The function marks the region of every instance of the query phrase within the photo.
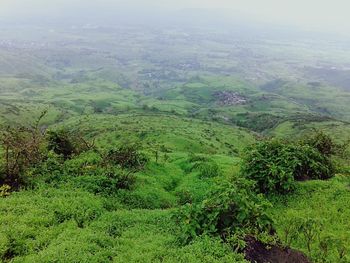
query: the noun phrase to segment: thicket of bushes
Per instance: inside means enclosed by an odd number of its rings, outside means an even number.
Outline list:
[[[223,181],[217,184],[205,200],[198,204],[187,204],[180,209],[175,215],[176,220],[180,223],[182,236],[181,237],[181,242],[187,243],[199,236],[206,235],[211,235],[218,236],[227,242],[231,242],[233,246],[241,246],[241,243],[246,235],[257,235],[263,233],[269,233],[273,231],[272,226],[272,219],[265,213],[270,204],[264,199],[262,195],[258,195],[251,191],[251,182],[244,180],[236,180],[232,182],[227,181]]]
[[[0,185],[4,185],[1,189],[2,196],[7,195],[10,190],[15,190],[30,184],[38,178],[50,183],[69,177],[80,177],[79,179],[75,179],[79,186],[84,187],[88,190],[97,193],[111,194],[119,189],[130,189],[135,181],[134,173],[143,168],[148,161],[148,159],[141,151],[139,144],[127,144],[116,146],[112,149],[108,151],[102,151],[97,148],[94,143],[87,140],[78,132],[74,130],[61,129],[54,131],[42,131],[36,126],[31,127],[8,127],[1,132],[1,142],[2,154],[0,170]]]
[[[257,132],[262,132],[266,130],[270,129],[274,127],[284,120],[284,118],[282,117],[266,113],[238,113],[231,121],[236,125],[242,127],[244,127]]]
[[[265,194],[274,193],[286,193],[292,191],[295,185],[295,181],[300,181],[304,180],[317,179],[323,180],[328,179],[334,176],[336,170],[331,157],[336,151],[336,145],[329,136],[323,133],[318,133],[296,142],[291,142],[274,139],[260,141],[247,149],[246,153],[243,158],[242,169],[242,174],[246,177],[256,182],[256,187],[258,191]]]

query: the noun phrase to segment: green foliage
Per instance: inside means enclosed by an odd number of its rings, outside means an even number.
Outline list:
[[[85,175],[77,177],[71,180],[72,184],[77,187],[82,188],[92,193],[97,194],[101,194],[105,196],[111,196],[116,194],[118,190],[122,189],[131,190],[135,182],[135,178],[133,174],[127,174],[121,171],[114,172],[114,171],[110,172],[106,171],[100,175],[95,175],[93,176],[89,175]]]
[[[59,30],[45,35],[45,49],[37,48],[44,30],[34,30],[29,43],[26,34],[20,34],[19,39],[5,26],[2,34],[6,48],[0,50],[0,122],[18,124],[26,128],[19,132],[16,127],[1,145],[0,194],[0,207],[0,262],[150,262],[185,263],[244,262],[243,255],[234,252],[244,248],[244,235],[259,233],[264,228],[264,214],[274,214],[275,226],[282,242],[310,255],[315,262],[349,262],[349,180],[339,176],[327,181],[297,182],[297,180],[324,179],[333,175],[333,153],[339,155],[339,149],[324,135],[311,136],[298,143],[281,143],[277,150],[272,146],[261,150],[250,163],[254,166],[250,171],[266,191],[283,191],[295,188],[294,194],[267,196],[275,201],[273,207],[265,205],[263,197],[254,195],[250,184],[238,182],[214,186],[214,180],[228,177],[239,168],[239,153],[262,133],[291,139],[318,127],[325,130],[344,145],[341,158],[344,172],[349,170],[349,147],[344,143],[349,133],[349,106],[348,89],[348,71],[340,69],[350,57],[335,45],[329,45],[320,52],[307,50],[304,39],[293,46],[275,39],[271,49],[271,40],[235,45],[236,53],[223,33],[219,39],[207,41],[186,37],[188,32],[164,32],[164,40],[176,38],[180,41],[158,41],[154,49],[154,32],[120,27],[111,30],[123,34],[123,41],[116,42],[106,28],[102,34],[94,30],[75,30],[72,42],[72,31]],[[48,106],[51,112],[41,121],[50,130],[48,137],[39,125],[25,125]],[[219,104],[231,97],[216,98],[223,90],[228,94],[241,94],[246,104]],[[317,66],[314,62],[328,53],[333,55],[331,70]],[[184,204],[181,230],[171,218],[172,210]],[[140,140],[148,147],[142,150],[122,143],[126,140]],[[282,79],[269,82],[259,87],[253,85],[278,74]],[[175,242],[182,234],[191,243],[185,245]],[[292,64],[309,65],[295,71]],[[258,60],[266,65],[261,75]],[[17,51],[25,46],[26,56]],[[189,151],[197,155],[187,158]],[[9,46],[6,39],[14,39]],[[317,78],[318,82],[306,82]]]
[[[244,259],[244,255],[232,252],[232,248],[227,244],[223,243],[219,237],[212,237],[206,235],[198,237],[189,244],[187,246],[183,246],[177,255],[174,255],[174,262],[181,262],[185,263],[190,262],[206,262],[210,263],[215,262],[223,262],[227,263],[231,262],[240,263],[244,263],[248,262]]]
[[[103,174],[103,169],[105,166],[103,163],[103,159],[100,154],[94,151],[87,151],[89,152],[84,152],[78,155],[71,159],[65,161],[63,165],[64,171],[67,174],[71,176],[92,175],[101,175],[102,172]]]
[[[283,117],[278,116],[267,113],[250,113],[246,112],[248,113],[239,113],[235,116],[232,119],[232,121],[235,125],[247,128],[253,131],[260,132],[273,128],[281,122],[283,121]]]
[[[0,131],[0,147],[4,150],[1,152],[2,156],[2,161],[0,169],[0,184],[7,184],[11,186],[15,189],[25,184],[27,179],[24,173],[30,168],[40,164],[43,160],[45,155],[45,142],[42,132],[36,127],[8,127]]]
[[[76,150],[71,141],[72,138],[71,138],[69,133],[65,130],[61,130],[57,131],[50,131],[47,133],[48,139],[48,149],[54,152],[59,155],[61,155],[66,159],[70,158],[75,152],[76,154]]]
[[[284,239],[287,243],[289,247],[292,243],[293,239],[294,239],[298,236],[301,235],[307,249],[309,256],[311,253],[311,245],[319,236],[323,226],[322,220],[320,219],[308,218],[299,217],[299,218],[288,219],[288,221],[285,229],[284,230]]]
[[[323,180],[331,178],[335,175],[335,168],[332,160],[326,155],[318,151],[318,149],[307,145],[297,145],[293,152],[296,162],[293,173],[296,180],[313,180],[318,179]]]
[[[63,156],[64,159],[68,159],[75,155],[91,150],[95,149],[94,141],[90,142],[84,138],[82,132],[74,128],[73,129],[64,128],[56,130],[49,130],[47,133],[48,149],[54,152],[59,155]]]
[[[242,172],[247,178],[256,181],[258,191],[262,193],[286,193],[292,191],[295,185],[295,180],[320,179],[327,179],[334,176],[334,169],[332,161],[325,155],[318,151],[319,150],[306,144],[294,143],[273,139],[261,141],[248,148],[244,157],[243,156]]]
[[[219,176],[221,173],[220,169],[218,165],[215,161],[203,156],[199,156],[194,155],[190,156],[189,161],[191,165],[188,170],[188,172],[196,171],[199,172],[199,177],[203,179],[204,178],[211,178]]]
[[[256,181],[259,192],[264,193],[283,193],[291,191],[294,186],[294,168],[295,164],[294,155],[294,148],[279,141],[275,140],[269,141],[262,141],[247,149],[246,154],[243,159],[242,172],[248,178]]]
[[[0,197],[6,197],[10,195],[11,187],[11,186],[5,184],[1,186],[0,187]]]
[[[309,145],[310,146],[315,149],[320,153],[325,156],[330,157],[328,156],[334,155],[339,147],[329,135],[321,131],[318,130],[313,133],[309,135],[308,134],[304,140],[303,138],[303,144]]]
[[[289,195],[283,196],[274,196],[273,201],[273,208],[270,210],[275,221],[275,224],[278,235],[285,245],[301,250],[309,255],[314,262],[348,262],[350,253],[349,230],[349,223],[348,218],[350,214],[346,207],[350,200],[350,193],[348,189],[349,179],[347,176],[338,176],[326,181],[312,181],[297,183],[295,192]]]
[[[187,243],[198,236],[205,235],[215,235],[219,236],[225,240],[230,236],[238,231],[242,231],[246,234],[256,234],[265,231],[270,231],[272,226],[272,219],[265,213],[266,209],[270,204],[264,200],[262,196],[254,194],[249,183],[245,181],[237,181],[235,182],[223,182],[217,185],[205,200],[199,204],[188,204],[182,207],[175,215],[176,219],[181,226],[182,236],[182,242]]]
[[[105,156],[105,160],[110,163],[116,165],[118,165],[123,168],[134,169],[138,170],[143,168],[148,161],[148,158],[144,154],[140,152],[140,146],[137,144],[125,144],[119,147],[108,151],[107,155]]]
[[[46,258],[46,262],[51,260],[44,256],[47,252],[51,250],[51,252],[60,250],[60,243],[67,248],[74,243],[74,239],[81,240],[73,246],[75,251],[80,245],[82,249],[90,244],[97,245],[101,235],[95,240],[82,233],[89,224],[96,219],[104,212],[101,200],[90,194],[74,189],[57,189],[46,186],[35,191],[22,191],[18,193],[14,193],[0,202],[1,211],[0,214],[1,221],[0,240],[0,258],[2,262],[10,261],[14,259],[23,263],[25,256],[37,256],[35,262],[45,262],[45,260],[37,260],[41,257]],[[34,262],[30,258],[25,261]],[[71,256],[72,261],[76,260]],[[79,238],[79,233],[83,234]]]
[[[189,190],[183,189],[181,189],[176,192],[176,195],[178,198],[179,199],[178,202],[180,205],[184,205],[188,203],[191,204],[193,202],[193,198],[192,194]]]
[[[216,177],[220,175],[220,169],[217,163],[213,161],[209,162],[205,162],[200,164],[194,169],[198,169],[200,178],[209,178]]]
[[[135,184],[136,178],[133,171],[127,171],[117,166],[106,164],[100,154],[95,151],[90,151],[84,152],[79,155],[75,155],[71,158],[67,160],[64,160],[63,156],[50,151],[44,161],[40,165],[27,171],[27,175],[30,176],[30,185],[34,187],[43,184],[49,184],[59,186],[63,184],[68,184],[74,187],[81,188],[95,194],[100,194],[106,196],[116,195],[117,191],[121,189],[131,190]]]

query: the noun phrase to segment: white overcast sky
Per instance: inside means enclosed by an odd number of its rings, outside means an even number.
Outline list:
[[[127,7],[141,10],[152,9],[177,10],[185,8],[223,8],[227,10],[232,10],[239,13],[269,22],[280,23],[285,23],[299,26],[324,28],[336,31],[343,30],[350,32],[350,0],[0,0],[0,16],[10,16],[14,17],[26,14],[40,14],[54,12],[58,14],[67,10],[100,10],[104,8],[109,9]]]

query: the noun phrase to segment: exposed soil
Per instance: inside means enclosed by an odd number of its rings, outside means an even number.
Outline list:
[[[252,237],[249,237],[246,239],[247,245],[244,251],[245,257],[248,261],[256,263],[312,263],[302,252],[286,247],[282,247],[275,245],[268,245],[261,242]]]

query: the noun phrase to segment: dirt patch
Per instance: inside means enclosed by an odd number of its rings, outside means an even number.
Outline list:
[[[268,245],[261,242],[252,237],[248,237],[246,240],[247,245],[244,251],[245,257],[248,261],[252,262],[261,263],[311,263],[311,261],[301,252],[290,248],[277,246],[278,245]]]

